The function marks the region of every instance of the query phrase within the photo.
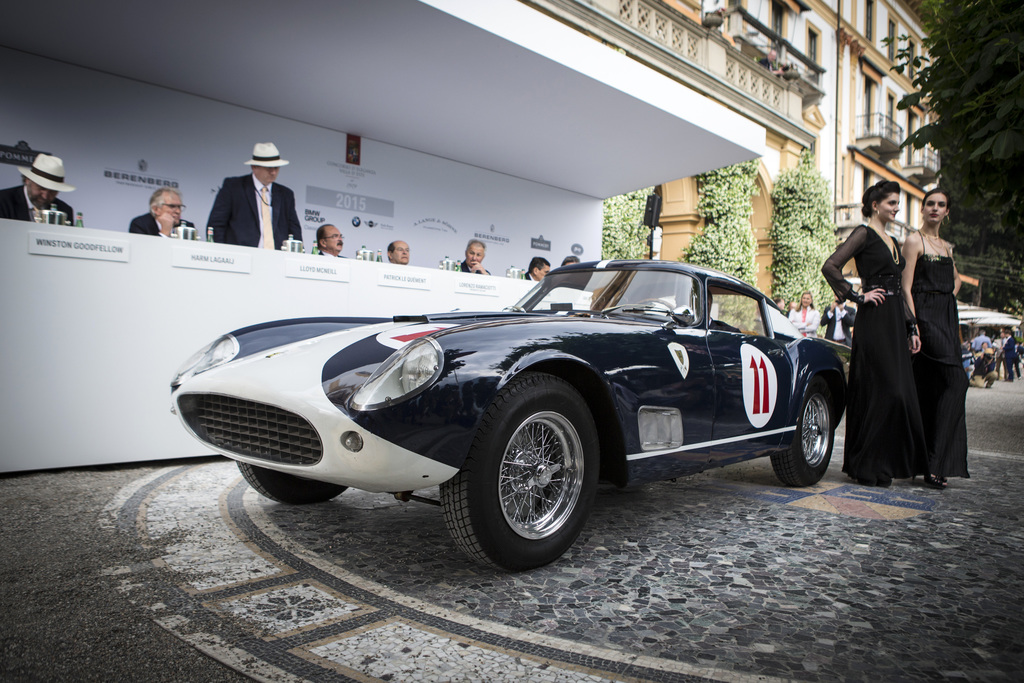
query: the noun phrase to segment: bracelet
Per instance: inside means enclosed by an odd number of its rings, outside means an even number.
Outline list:
[[[919,336],[918,328],[916,322],[908,321],[907,324],[907,334],[908,338],[916,336]]]
[[[857,293],[851,289],[847,294],[846,298],[851,301],[858,305],[858,306],[864,304],[865,300],[863,294]]]

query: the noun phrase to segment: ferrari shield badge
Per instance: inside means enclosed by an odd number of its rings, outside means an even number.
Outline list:
[[[684,379],[687,377],[690,363],[687,351],[683,345],[674,342],[667,345],[672,358]]]
[[[746,416],[753,427],[758,428],[765,426],[770,420],[777,403],[778,393],[778,385],[776,371],[768,356],[752,345],[744,344],[740,348],[743,398]]]

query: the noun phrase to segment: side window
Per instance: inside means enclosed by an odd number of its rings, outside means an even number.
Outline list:
[[[760,301],[748,295],[717,287],[712,287],[708,289],[709,311],[710,315],[709,329],[729,331],[750,335],[765,336],[765,328],[761,312]]]
[[[804,336],[796,328],[786,315],[771,306],[767,306],[768,315],[774,335],[777,337],[786,337],[792,339],[802,338]]]

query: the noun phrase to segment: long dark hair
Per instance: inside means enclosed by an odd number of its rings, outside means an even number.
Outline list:
[[[899,194],[901,191],[901,187],[898,182],[887,180],[882,180],[877,183],[866,190],[863,196],[862,205],[862,215],[866,218],[872,217],[872,205],[876,202],[880,201],[891,194]]]
[[[940,187],[935,187],[925,193],[922,202],[922,206],[927,202],[928,197],[934,194],[940,194],[944,195],[947,201],[947,210],[951,210],[952,206],[952,201],[949,193]]]

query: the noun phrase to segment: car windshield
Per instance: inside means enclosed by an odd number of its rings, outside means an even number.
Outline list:
[[[699,283],[691,276],[679,272],[652,270],[596,270],[578,270],[549,274],[516,305],[520,309],[533,312],[564,311],[570,310],[599,312],[610,308],[637,307],[648,307],[654,312],[661,310],[684,316],[696,322],[702,318]]]

